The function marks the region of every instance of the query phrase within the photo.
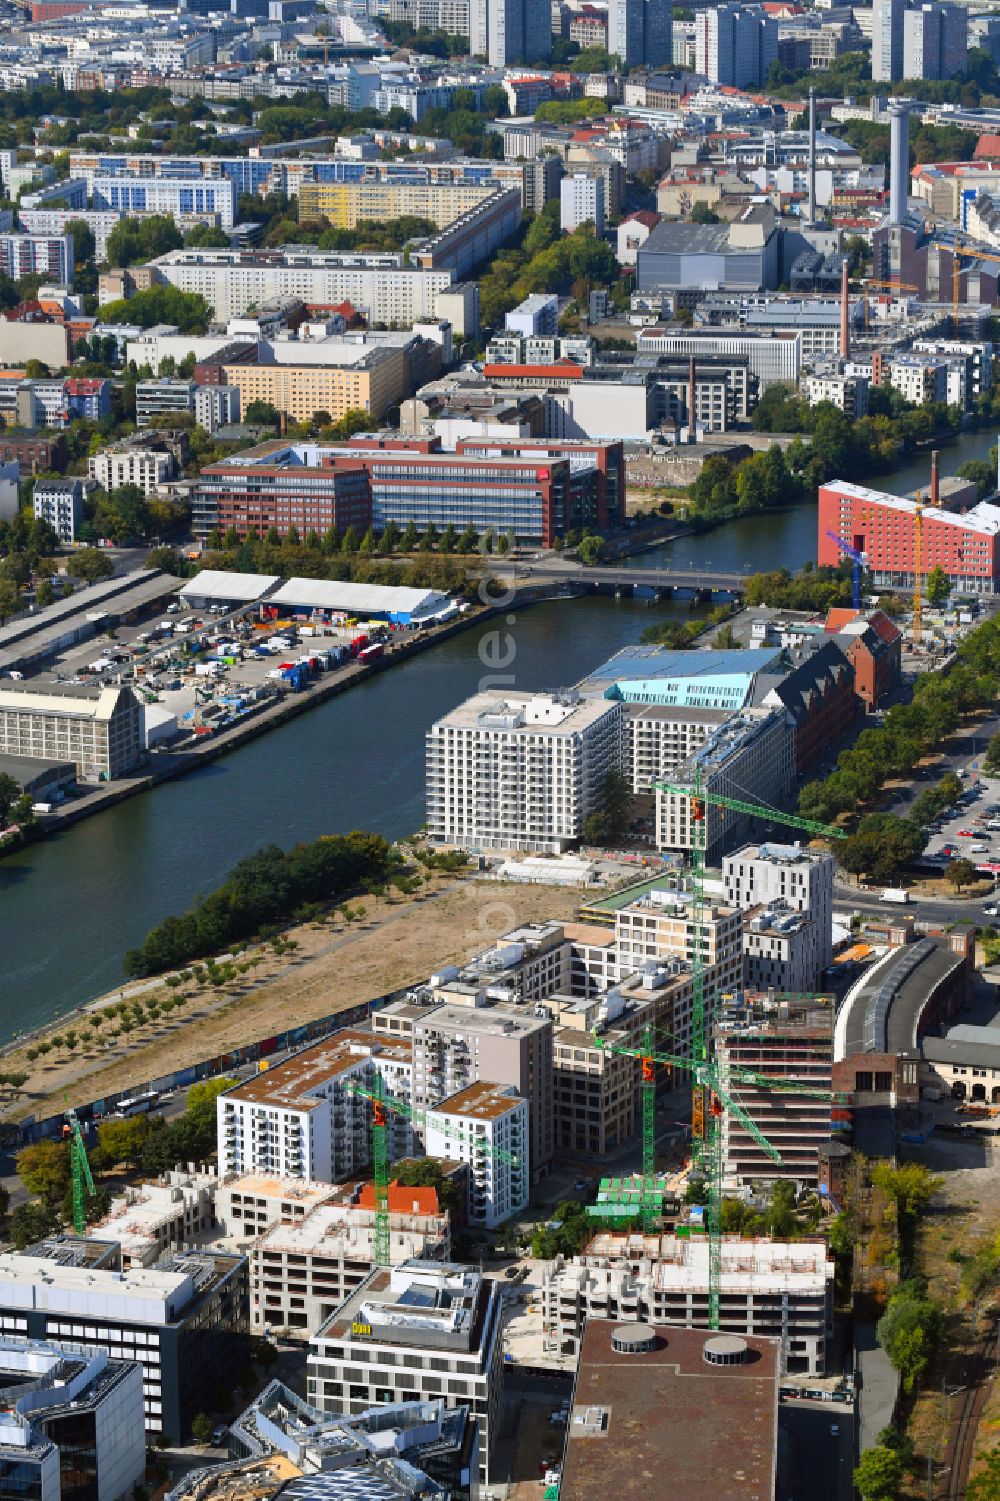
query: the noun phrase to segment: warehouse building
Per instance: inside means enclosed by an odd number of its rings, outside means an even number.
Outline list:
[[[146,1433],[163,1434],[172,1445],[186,1441],[195,1415],[213,1409],[215,1390],[225,1387],[246,1357],[246,1339],[249,1330],[247,1264],[243,1257],[202,1249],[165,1257],[157,1267],[120,1271],[99,1262],[107,1261],[108,1243],[60,1237],[21,1254],[0,1253],[0,1333],[35,1340],[69,1340],[106,1350],[114,1360],[137,1361],[142,1367]]]
[[[780,235],[771,204],[752,204],[731,224],[706,225],[660,221],[637,251],[636,291],[650,291],[661,287],[684,291],[755,291],[777,288],[780,278]]]
[[[311,1338],[307,1363],[307,1399],[324,1412],[357,1414],[372,1406],[424,1399],[433,1400],[447,1391],[449,1402],[470,1407],[480,1431],[480,1482],[489,1484],[493,1470],[502,1399],[502,1301],[498,1285],[479,1271],[455,1264],[411,1261],[390,1269],[377,1269]]]
[[[143,754],[141,706],[127,685],[108,686],[46,682],[4,683],[0,688],[0,754],[22,759],[74,764],[78,781],[90,782],[105,781],[126,775],[140,762]]]
[[[680,1238],[670,1234],[608,1233],[599,1234],[571,1261],[558,1257],[544,1269],[541,1297],[545,1348],[552,1353],[578,1357],[586,1323],[593,1317],[618,1320],[624,1323],[676,1324],[686,1328],[708,1329],[709,1244],[705,1237]],[[778,1340],[788,1328],[787,1371],[815,1375],[824,1375],[828,1340],[832,1332],[834,1265],[824,1241],[788,1243],[724,1236],[721,1249],[720,1330]]]
[[[179,596],[187,606],[197,609],[204,609],[214,604],[225,604],[235,607],[253,603],[272,592],[281,581],[279,576],[231,572],[224,570],[204,569],[183,583],[178,592]]]
[[[430,727],[426,742],[427,829],[435,843],[559,853],[579,842],[585,820],[600,804],[607,775],[620,767],[624,714],[621,704],[575,695],[525,694],[489,688],[457,707]]]
[[[78,1343],[3,1336],[0,1340],[0,1388],[5,1396],[0,1417],[0,1495],[42,1501],[71,1501],[77,1497],[95,1501],[122,1501],[144,1477],[146,1462],[142,1367],[133,1359],[110,1359],[107,1350]]]
[[[268,603],[286,612],[346,612],[350,615],[402,625],[418,625],[430,622],[454,608],[450,597],[438,591],[428,589],[360,584],[347,581],[326,581],[295,577],[290,579],[268,598]]]
[[[777,1485],[780,1360],[780,1340],[758,1336],[707,1334],[670,1325],[619,1323],[610,1314],[589,1319],[581,1344],[559,1490],[565,1501],[605,1501],[611,1484],[619,1495],[630,1497],[667,1487],[674,1495],[708,1495],[717,1501],[771,1501],[782,1489]]]

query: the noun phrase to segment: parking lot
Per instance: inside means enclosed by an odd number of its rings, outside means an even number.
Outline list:
[[[928,825],[929,838],[924,858],[944,870],[952,860],[968,859],[985,873],[1000,878],[1000,782],[969,771],[965,788],[957,806]],[[991,897],[984,906],[984,916],[1000,916],[1000,909]]]

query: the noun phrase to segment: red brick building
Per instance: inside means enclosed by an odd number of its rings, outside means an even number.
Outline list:
[[[855,675],[850,662],[838,643],[832,640],[824,643],[768,691],[763,701],[765,705],[783,706],[793,721],[796,771],[800,773],[806,770],[845,735],[859,715],[860,707],[855,689]]]
[[[918,508],[915,501],[839,481],[819,487],[817,562],[822,566],[837,566],[841,558],[832,532],[866,555],[867,569],[876,587],[913,588],[915,565],[915,520]],[[983,502],[963,514],[928,505],[923,508],[921,573],[940,567],[953,585],[967,592],[990,594],[1000,590],[1000,508]]]
[[[855,690],[867,713],[871,713],[887,700],[899,684],[901,676],[902,633],[892,620],[880,609],[866,616],[851,609],[833,609],[828,614],[825,624],[826,631],[836,634],[837,640],[853,669]]]

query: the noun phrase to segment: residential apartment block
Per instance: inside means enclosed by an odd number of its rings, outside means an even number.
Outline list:
[[[61,286],[72,287],[74,264],[73,237],[67,234],[49,236],[20,233],[0,233],[0,271],[13,280],[37,274]]]
[[[62,542],[72,544],[82,523],[85,482],[77,477],[68,476],[60,479],[35,481],[32,493],[33,513],[36,519],[48,521]]]
[[[754,967],[754,954],[764,955],[765,949],[748,945],[748,982],[760,988],[800,992],[815,990],[832,960],[833,889],[836,866],[834,858],[827,852],[797,845],[769,842],[745,847],[723,858],[722,867],[727,900],[748,914],[762,908],[775,915],[798,913],[810,920],[808,947],[803,951],[804,968],[793,974],[769,974],[761,967]]]
[[[412,1016],[412,1098],[415,1108],[429,1110],[483,1082],[512,1087],[527,1103],[529,1124],[527,1157],[532,1180],[542,1176],[553,1156],[552,1055],[552,1026],[547,1016],[511,1012],[486,1004],[484,991],[450,982],[438,991],[443,1003]],[[519,1174],[511,1183],[519,1188]]]
[[[90,457],[88,461],[88,475],[108,492],[126,485],[136,485],[147,497],[155,494],[175,474],[175,462],[173,456],[162,448],[143,447],[129,439],[121,443],[105,449]]]
[[[307,1397],[311,1404],[325,1412],[355,1414],[373,1406],[448,1396],[450,1402],[468,1405],[480,1429],[480,1481],[488,1484],[492,1475],[502,1399],[502,1329],[500,1292],[496,1283],[468,1266],[413,1261],[374,1272],[311,1338],[307,1366]]]
[[[778,805],[789,796],[794,784],[794,742],[791,726],[784,711],[754,708],[733,715],[715,729],[673,776],[674,785],[693,789],[698,776],[704,790],[745,802]],[[719,860],[724,852],[752,829],[754,820],[748,815],[706,801],[699,810],[688,792],[668,793],[658,789],[656,807],[657,844],[662,849],[692,849],[695,823],[703,813],[705,854],[709,864]]]
[[[469,1164],[467,1218],[469,1225],[494,1229],[527,1207],[529,1200],[529,1105],[513,1086],[479,1080],[427,1111],[424,1144],[428,1156],[460,1161]]]
[[[382,348],[344,349],[340,350],[340,362],[327,365],[260,364],[240,363],[224,366],[225,385],[238,390],[241,410],[245,413],[253,402],[267,403],[297,422],[311,422],[315,412],[324,411],[337,421],[349,411],[365,411],[375,422],[409,393],[406,358],[402,349]]]
[[[427,733],[427,822],[431,838],[442,844],[560,852],[579,841],[585,820],[600,804],[607,775],[620,767],[624,712],[620,703],[569,695],[524,694],[492,688],[473,697],[434,724]]]
[[[259,1174],[327,1183],[343,1182],[371,1163],[371,1091],[378,1071],[388,1096],[409,1101],[413,1050],[407,1042],[393,1042],[361,1029],[345,1029],[226,1092],[217,1101],[219,1174]],[[412,1133],[408,1121],[391,1116],[391,1157],[406,1156],[412,1149]]]

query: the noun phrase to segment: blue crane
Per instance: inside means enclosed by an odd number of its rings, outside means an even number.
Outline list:
[[[855,610],[861,610],[861,579],[862,571],[866,564],[866,557],[836,533],[828,530],[826,536],[836,543],[841,553],[852,560],[852,602]]]

